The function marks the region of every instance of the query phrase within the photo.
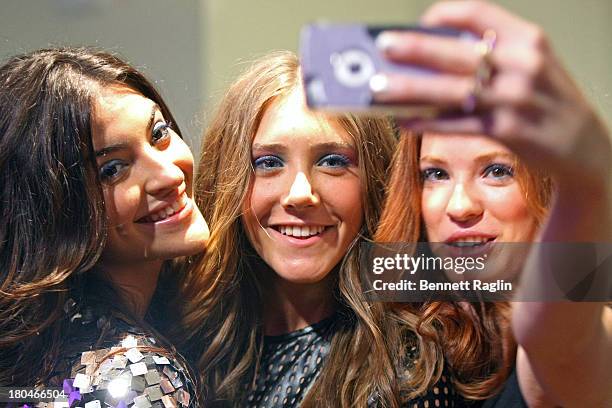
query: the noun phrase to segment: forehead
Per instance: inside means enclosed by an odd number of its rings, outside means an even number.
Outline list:
[[[425,134],[422,139],[420,154],[420,158],[432,158],[448,160],[464,161],[468,161],[485,156],[512,156],[511,151],[503,145],[487,136],[479,135],[457,135]]]
[[[286,96],[275,99],[266,109],[256,133],[253,143],[294,142],[323,143],[332,142],[354,145],[352,138],[337,120],[323,114],[310,111],[306,105],[302,89],[298,86]]]
[[[102,87],[94,98],[94,108],[92,114],[92,124],[94,139],[94,144],[99,143],[114,137],[125,137],[137,132],[145,132],[156,104],[136,91],[124,86]]]

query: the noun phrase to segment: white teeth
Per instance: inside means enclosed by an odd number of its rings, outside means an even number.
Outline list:
[[[168,206],[149,216],[144,220],[147,222],[154,222],[165,219],[173,215],[181,210],[186,204],[187,197],[184,192],[183,194],[177,198],[177,200]]]
[[[321,226],[281,226],[283,225],[277,227],[280,232],[285,235],[297,237],[307,237],[317,235],[323,231],[325,227]]]
[[[492,240],[491,238],[487,238],[483,237],[474,236],[472,237],[465,237],[454,240],[451,244],[451,245],[460,246],[467,246],[469,245],[474,246],[483,244],[488,242]]]

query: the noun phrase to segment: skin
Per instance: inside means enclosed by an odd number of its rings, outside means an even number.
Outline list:
[[[402,124],[415,132],[455,134],[486,134],[502,143],[528,165],[546,170],[555,180],[556,196],[547,221],[538,237],[544,242],[612,242],[612,144],[608,130],[559,61],[542,29],[492,3],[460,0],[435,3],[425,12],[420,21],[424,26],[447,27],[470,31],[479,38],[488,30],[494,30],[497,39],[488,59],[495,74],[478,95],[477,109],[456,115],[430,118],[414,118]],[[539,302],[515,302],[513,306],[512,329],[520,346],[517,361],[518,379],[525,398],[530,407],[573,406],[611,406],[612,396],[609,380],[612,376],[612,310],[603,303]],[[476,72],[482,61],[482,53],[469,41],[410,33],[388,32],[378,41],[383,54],[396,63],[415,64],[433,69],[438,73],[428,77],[388,75],[380,79],[374,93],[375,100],[388,103],[424,103],[460,111],[474,90]],[[547,278],[541,265],[572,265],[571,252],[551,260],[545,251],[535,250],[529,256],[521,278],[525,287],[546,288]],[[570,276],[577,279],[589,272],[589,268],[554,268],[555,279]]]
[[[93,143],[102,184],[109,229],[107,242],[99,266],[126,295],[139,315],[144,315],[156,286],[159,273],[164,260],[193,254],[204,250],[209,234],[208,227],[199,210],[192,200],[193,157],[187,145],[167,124],[156,104],[130,88],[122,86],[100,88],[93,113]],[[164,214],[165,219],[161,219],[161,211],[173,205],[179,210],[172,215]]]
[[[483,136],[447,135],[428,134],[423,137],[420,158],[420,168],[424,181],[422,199],[422,212],[428,236],[430,242],[453,242],[460,238],[467,239],[471,238],[494,240],[498,242],[526,242],[533,239],[536,227],[536,221],[529,211],[524,195],[512,169],[515,158],[508,149],[496,142]]]
[[[307,110],[301,88],[297,88],[287,96],[272,103],[265,112],[253,141],[252,150],[254,174],[243,220],[250,242],[266,265],[263,269],[267,283],[264,287],[269,289],[264,313],[266,334],[277,334],[295,330],[321,320],[333,313],[332,284],[331,272],[342,259],[360,229],[363,219],[361,204],[361,184],[356,152],[351,138],[339,124]],[[305,226],[324,230],[311,238],[290,237],[281,232],[281,226]]]

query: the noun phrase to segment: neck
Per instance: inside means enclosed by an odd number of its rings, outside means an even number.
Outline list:
[[[99,270],[112,284],[116,289],[121,299],[133,315],[141,319],[144,317],[156,288],[163,261],[153,261],[145,263],[142,262],[130,264],[117,264],[103,263],[99,265]]]
[[[278,335],[283,334],[304,328],[320,321],[332,315],[338,307],[334,298],[334,283],[336,278],[335,273],[330,273],[324,280],[314,283],[295,283],[284,280],[273,272],[272,276],[265,282],[264,319],[264,335]]]

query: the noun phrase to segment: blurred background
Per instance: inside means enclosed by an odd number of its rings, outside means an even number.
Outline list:
[[[117,53],[142,70],[155,82],[172,109],[187,139],[195,152],[199,151],[201,133],[218,100],[232,80],[256,57],[273,50],[286,49],[297,51],[300,26],[313,20],[346,21],[361,21],[369,23],[407,23],[416,21],[418,17],[433,1],[421,0],[107,0],[0,0],[0,59],[19,53],[50,46],[67,45],[75,46],[86,45],[99,47]],[[497,3],[543,26],[549,35],[559,55],[611,127],[612,119],[612,4],[611,0],[504,0]]]

